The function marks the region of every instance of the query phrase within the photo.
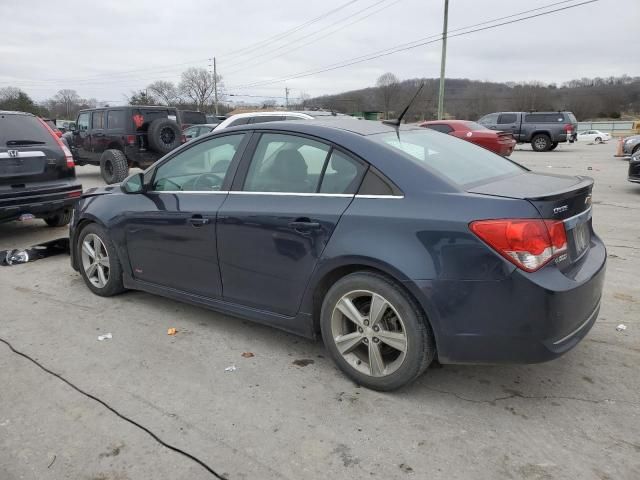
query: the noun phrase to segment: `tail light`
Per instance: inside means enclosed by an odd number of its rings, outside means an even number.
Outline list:
[[[48,124],[41,119],[42,118],[37,117],[40,122],[52,136],[58,145],[62,150],[65,156],[66,162],[66,168],[73,168],[75,165],[72,154],[67,146],[61,139],[61,133],[59,137],[55,131],[51,129]]]
[[[470,230],[501,255],[519,268],[528,272],[533,272],[539,269],[553,259],[567,251],[567,241],[564,222],[555,220],[527,219],[502,219],[498,220],[485,220],[475,221],[470,224]]]
[[[567,134],[571,134],[573,130],[573,125],[571,124],[565,124],[564,126],[564,130]]]
[[[131,146],[134,146],[136,143],[136,135],[127,135],[126,138],[127,144]]]
[[[62,132],[59,130],[54,130],[55,135],[59,138],[62,138]]]

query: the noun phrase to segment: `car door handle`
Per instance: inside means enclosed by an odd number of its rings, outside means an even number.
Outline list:
[[[188,221],[191,225],[195,227],[199,227],[203,225],[207,224],[211,221],[207,218],[203,218],[202,215],[193,215]]]
[[[289,223],[289,227],[290,227],[296,230],[315,230],[321,228],[321,224],[318,222],[314,222],[307,218],[299,218]]]
[[[96,133],[92,135],[95,137],[104,137],[104,133]]]

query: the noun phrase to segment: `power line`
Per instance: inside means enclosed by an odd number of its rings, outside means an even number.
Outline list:
[[[379,58],[441,41],[443,35],[437,34],[376,52],[335,63],[318,69],[298,73],[290,76],[274,79],[234,86],[234,88],[248,88],[272,84],[313,75],[343,68]],[[502,26],[519,22],[526,20],[543,16],[599,1],[600,0],[588,0],[579,3],[548,11],[520,18],[487,26],[466,31],[448,36],[450,38],[457,37]],[[566,3],[566,1],[555,3],[557,4]],[[482,22],[484,25],[492,21]],[[517,16],[523,13],[511,15]]]
[[[395,1],[378,9],[371,13],[344,25],[334,29],[324,35],[306,42],[283,53],[253,64],[248,67],[238,69],[227,73],[230,74],[245,70],[262,64],[315,42],[349,26],[365,19],[384,9],[385,9],[399,2],[400,0]],[[301,40],[307,40],[311,37],[318,34],[331,27],[349,20],[354,16],[358,15],[379,5],[389,0],[380,0],[375,3],[359,10],[355,12],[348,17],[342,18],[332,25],[326,26],[301,38],[292,41],[288,43],[260,54],[261,58],[266,55],[279,51]],[[255,57],[253,57],[228,65],[228,69],[236,66],[245,64],[251,61]]]

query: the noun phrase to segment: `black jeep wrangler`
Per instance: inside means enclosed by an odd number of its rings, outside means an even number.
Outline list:
[[[163,106],[124,106],[88,109],[80,111],[71,131],[63,134],[70,148],[76,165],[99,165],[102,177],[107,184],[119,183],[126,178],[130,167],[146,168],[157,160],[183,143],[183,138],[177,109]]]

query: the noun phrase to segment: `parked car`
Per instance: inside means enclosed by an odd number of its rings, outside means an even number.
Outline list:
[[[44,219],[47,225],[54,227],[64,226],[70,222],[74,203],[82,193],[82,186],[76,179],[73,159],[69,150],[49,126],[41,119],[31,114],[11,111],[0,111],[0,222],[10,221],[26,216],[31,216]]]
[[[217,124],[228,118],[226,115],[206,115],[206,123],[211,124]]]
[[[71,130],[71,126],[75,123],[73,121],[57,119],[55,121],[56,126],[63,134],[67,131]]]
[[[622,151],[623,155],[628,156],[632,155],[640,151],[640,135],[633,135],[628,137],[624,138],[622,147]]]
[[[420,126],[434,130],[454,136],[478,145],[502,156],[510,156],[515,147],[516,142],[511,133],[507,132],[497,132],[475,122],[460,120],[436,120],[421,122]]]
[[[54,133],[57,137],[62,138],[63,133],[59,130],[56,124],[55,120],[50,119],[46,118],[41,118]]]
[[[632,155],[629,161],[628,174],[628,181],[635,183],[640,183],[640,149],[634,154]]]
[[[185,142],[180,127],[177,122],[178,111],[174,107],[154,106],[123,106],[88,109],[80,111],[72,131],[64,134],[77,165],[100,165],[102,179],[108,184],[118,183],[127,177],[130,167],[146,168],[167,153]]]
[[[207,119],[205,113],[199,111],[183,110],[178,110],[179,118],[179,122],[183,130],[193,125],[203,124],[207,123]]]
[[[186,141],[189,141],[202,135],[209,133],[214,130],[218,123],[212,124],[206,124],[196,125],[189,127],[182,132],[185,137]]]
[[[531,143],[533,150],[539,152],[553,150],[560,143],[575,141],[577,136],[577,121],[572,112],[499,112],[486,115],[477,121],[488,128],[512,133],[518,143]]]
[[[577,137],[578,141],[590,142],[598,144],[611,140],[611,134],[597,130],[586,130],[578,133]]]
[[[273,111],[265,112],[263,111],[244,113],[233,115],[220,123],[216,128],[216,130],[240,125],[262,123],[277,121],[292,120],[334,119],[347,119],[354,120],[353,117],[329,111],[319,110],[312,110],[310,111]]]
[[[105,298],[129,289],[143,290],[259,322],[312,338],[321,335],[332,358],[352,380],[373,389],[391,390],[414,380],[436,357],[443,363],[539,362],[553,359],[574,347],[593,326],[599,311],[606,261],[605,247],[591,227],[592,178],[536,173],[478,146],[415,125],[397,127],[374,121],[335,120],[325,121],[270,122],[220,130],[194,140],[167,155],[143,173],[134,174],[118,187],[93,188],[84,194],[70,228],[71,262],[92,292]]]

